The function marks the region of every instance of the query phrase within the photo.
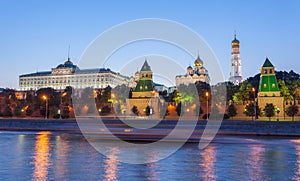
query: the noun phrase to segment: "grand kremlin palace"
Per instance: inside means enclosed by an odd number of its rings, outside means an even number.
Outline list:
[[[45,88],[49,87],[56,90],[60,90],[64,89],[68,86],[71,86],[76,89],[83,89],[87,87],[98,88],[104,88],[109,85],[113,88],[118,85],[125,84],[129,81],[129,78],[118,73],[114,72],[109,69],[102,68],[98,69],[85,69],[81,70],[78,66],[74,65],[70,60],[70,58],[63,64],[61,64],[54,68],[50,71],[39,72],[21,75],[19,77],[19,87],[21,91],[32,90],[37,90],[41,88]]]

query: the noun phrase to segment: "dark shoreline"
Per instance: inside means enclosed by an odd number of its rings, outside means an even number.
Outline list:
[[[300,137],[300,122],[296,122],[254,121],[247,121],[227,120],[222,122],[221,126],[217,134],[218,137],[227,136],[263,136],[286,137]],[[73,133],[82,134],[75,119],[60,120],[54,119],[50,119],[46,120],[42,119],[0,119],[0,130],[5,131],[35,131],[33,132],[45,131],[69,133]],[[109,127],[115,135],[124,140],[139,141],[156,141],[165,137],[174,127],[178,122],[175,120],[162,120],[151,132],[147,132],[141,129],[130,128],[119,120],[111,119],[102,120],[108,128]],[[198,142],[206,126],[207,122],[203,120],[199,120],[193,133],[188,142]],[[92,130],[94,134],[98,136],[99,130],[97,130],[97,121],[88,119],[87,121],[87,125]],[[103,139],[109,139],[108,135],[103,135]],[[125,130],[131,131],[129,133]],[[138,119],[133,121],[139,121]],[[170,141],[175,141],[176,139]]]

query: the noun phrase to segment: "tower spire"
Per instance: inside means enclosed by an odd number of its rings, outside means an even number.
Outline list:
[[[68,51],[68,60],[70,60],[70,46],[69,44]]]
[[[231,68],[231,72],[229,80],[230,81],[234,84],[237,85],[243,81],[242,74],[242,66],[240,56],[240,50],[239,41],[236,37],[236,31],[234,31],[234,39],[231,43],[232,49]]]

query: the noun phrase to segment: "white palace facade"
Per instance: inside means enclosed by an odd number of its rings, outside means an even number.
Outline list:
[[[49,71],[39,72],[21,75],[19,77],[19,89],[22,91],[33,90],[37,90],[41,88],[45,88],[49,87],[56,90],[60,90],[65,89],[68,85],[76,89],[83,89],[88,87],[95,88],[104,88],[108,86],[113,88],[118,85],[127,84],[129,80],[129,78],[118,73],[114,72],[109,69],[102,68],[94,69],[80,69],[70,61],[69,57],[68,60],[63,64],[58,65],[56,68],[53,68]]]

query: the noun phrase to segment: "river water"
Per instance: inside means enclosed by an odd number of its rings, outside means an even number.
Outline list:
[[[300,180],[300,139],[295,138],[253,137],[222,137],[217,138],[205,150],[198,150],[198,143],[188,143],[170,156],[160,161],[146,164],[129,164],[123,163],[118,160],[118,154],[122,148],[117,146],[111,147],[108,151],[107,157],[99,153],[79,134],[70,134],[50,132],[19,132],[1,131],[0,136],[0,180],[126,180],[130,181],[141,180],[183,180],[187,181],[192,180]],[[149,157],[154,159],[156,155],[149,153]],[[128,156],[134,157],[136,153]]]

